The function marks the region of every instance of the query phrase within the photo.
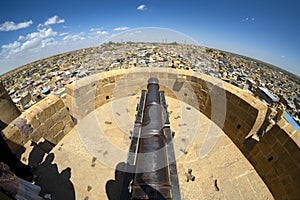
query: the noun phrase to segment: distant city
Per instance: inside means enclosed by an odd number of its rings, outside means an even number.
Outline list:
[[[64,86],[77,80],[100,72],[121,69],[125,69],[137,67],[164,67],[184,69],[202,73],[218,78],[244,90],[259,98],[271,108],[285,110],[296,123],[300,124],[300,78],[283,70],[263,62],[227,52],[194,45],[171,43],[135,43],[129,42],[119,43],[109,42],[100,46],[91,48],[83,49],[54,56],[28,64],[19,68],[1,75],[0,78],[12,99],[21,111],[24,111],[51,93],[52,93],[64,99],[66,95]]]

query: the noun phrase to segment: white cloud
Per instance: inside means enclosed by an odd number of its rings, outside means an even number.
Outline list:
[[[98,31],[95,33],[102,35],[108,35],[108,31]]]
[[[147,6],[144,4],[142,4],[138,6],[137,9],[138,10],[142,11],[147,10]]]
[[[85,37],[83,37],[84,33],[82,32],[78,34],[72,34],[68,35],[63,38],[63,41],[67,41],[70,42],[68,41],[73,42],[83,40],[85,40]]]
[[[24,36],[20,35],[18,38],[18,40],[24,40],[26,38]]]
[[[44,28],[46,29],[42,29],[37,32],[34,32],[27,35],[26,38],[27,40],[42,39],[49,37],[56,36],[57,34],[57,32],[53,31],[52,28],[46,28],[48,29]]]
[[[14,68],[34,61],[40,59],[61,53],[84,48],[95,46],[100,44],[109,38],[109,32],[104,29],[100,28],[96,28],[92,29],[86,33],[83,32],[79,33],[73,33],[63,32],[59,33],[55,31],[50,27],[44,27],[42,24],[42,27],[38,27],[37,31],[30,33],[26,35],[21,35],[14,41],[10,43],[0,46],[0,74],[6,71],[10,70]]]
[[[60,36],[65,36],[69,34],[70,33],[64,32],[63,32],[58,35]]]
[[[108,35],[108,31],[106,31],[102,28],[91,28],[90,31],[90,35],[95,36],[104,35]]]
[[[0,31],[12,31],[25,28],[29,27],[33,22],[31,19],[30,21],[18,23],[16,25],[16,23],[11,21],[7,21],[0,25]]]
[[[43,23],[45,24],[40,24],[39,23],[38,28],[43,28],[43,27],[51,25],[64,23],[65,21],[64,19],[60,19],[57,15],[54,16],[49,18]]]
[[[6,45],[3,45],[1,46],[3,50],[10,50],[15,49],[21,46],[21,43],[17,41],[14,42]]]
[[[0,57],[4,57],[8,59],[21,52],[32,50],[36,50],[42,47],[48,46],[50,42],[53,43],[55,38],[51,38],[57,35],[57,32],[54,31],[50,28],[47,29],[43,29],[38,31],[39,32],[35,32],[25,35],[27,36],[19,36],[18,41],[14,41],[15,42],[6,45],[2,45],[2,50],[0,54]],[[19,42],[20,41],[24,41],[23,43]]]
[[[90,31],[91,32],[100,31],[104,29],[100,28],[91,28]]]
[[[129,29],[129,27],[123,26],[119,27],[114,28],[114,31],[123,31]]]
[[[251,20],[252,22],[256,20],[255,19],[254,17],[249,18],[251,17],[246,17],[241,20],[244,22],[249,22],[249,24]]]
[[[60,19],[59,17],[55,15],[55,16],[52,17],[47,19],[48,20],[44,23],[44,27],[45,26],[56,24],[64,23],[66,21],[64,19]]]
[[[46,46],[56,45],[57,43],[57,41],[53,38],[47,38],[41,41],[41,48],[48,47]]]

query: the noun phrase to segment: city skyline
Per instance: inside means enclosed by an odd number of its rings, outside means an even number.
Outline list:
[[[125,32],[122,37],[126,35],[126,31],[140,34],[140,36],[135,35],[127,40],[139,41],[137,37],[152,40],[149,36],[154,34],[142,37],[143,30],[146,32],[151,29],[141,29],[141,27],[159,27],[156,32],[163,31],[178,34],[182,33],[193,42],[199,45],[227,51],[251,57],[277,66],[298,75],[300,74],[297,59],[298,54],[300,51],[299,40],[300,31],[297,11],[300,7],[300,3],[296,1],[262,2],[258,1],[246,2],[237,1],[217,2],[191,1],[187,2],[181,1],[164,2],[152,1],[94,1],[90,0],[83,3],[68,1],[54,1],[40,2],[30,1],[24,2],[10,1],[0,2],[0,29],[0,74],[36,60],[72,50],[96,46],[116,35]],[[172,42],[176,40],[167,33],[156,36],[156,40],[160,42]],[[190,41],[177,39],[182,43]]]

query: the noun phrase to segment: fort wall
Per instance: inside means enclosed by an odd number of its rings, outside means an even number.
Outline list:
[[[7,141],[9,145],[13,152],[17,153],[19,149],[20,145],[23,146],[30,140],[37,143],[41,138],[43,138],[54,144],[56,144],[75,126],[70,115],[62,100],[54,95],[50,95],[28,109],[24,112],[18,117],[14,120],[2,131],[8,140]]]
[[[6,90],[4,87],[2,82],[0,82],[0,106],[1,110],[0,115],[0,130],[1,130],[6,127],[9,123],[19,116],[21,113],[11,99]]]
[[[245,91],[232,85],[215,78],[202,74],[191,71],[166,68],[138,68],[133,70],[132,69],[111,71],[91,76],[66,86],[66,103],[72,116],[79,120],[83,118],[89,113],[104,104],[114,99],[137,94],[146,87],[148,78],[153,77],[157,77],[160,82],[161,90],[164,90],[167,96],[175,98],[185,102],[194,107],[204,114],[220,127],[229,137],[251,163],[262,178],[276,199],[294,199],[300,196],[300,179],[299,175],[300,167],[299,161],[300,157],[300,133],[297,131],[282,118],[265,134],[259,139],[253,140],[253,144],[250,149],[245,142],[257,134],[266,118],[268,107],[261,101]]]

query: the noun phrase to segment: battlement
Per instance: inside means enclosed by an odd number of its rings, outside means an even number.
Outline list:
[[[54,95],[50,95],[25,111],[8,125],[3,131],[8,140],[8,143],[11,149],[15,152],[17,152],[20,145],[23,146],[30,140],[34,142],[38,142],[42,138],[43,138],[54,144],[56,144],[75,126],[70,115],[62,100]]]
[[[299,145],[300,137],[300,133],[297,131],[282,118],[265,134],[259,139],[254,141],[251,148],[247,147],[247,140],[257,134],[266,118],[268,107],[261,101],[245,91],[232,85],[215,78],[202,74],[191,71],[166,68],[135,68],[137,69],[118,70],[94,75],[66,86],[67,95],[66,102],[72,116],[79,120],[85,117],[89,113],[106,103],[112,100],[127,96],[135,95],[146,87],[146,80],[151,77],[157,77],[160,82],[160,88],[165,91],[166,96],[178,99],[194,107],[204,114],[221,128],[229,137],[251,163],[262,178],[276,199],[294,199],[300,195],[299,189],[300,185],[299,168],[300,150]]]
[[[1,109],[0,120],[0,130],[1,130],[5,127],[13,120],[21,114],[21,113],[14,103],[13,102],[5,89],[2,82],[0,82],[0,105]]]
[[[277,119],[273,126],[261,135],[257,135],[264,125],[267,119],[268,108],[264,103],[247,92],[213,77],[191,71],[166,68],[135,68],[137,69],[117,70],[93,75],[66,86],[66,107],[60,98],[50,95],[33,106],[14,119],[3,131],[7,138],[9,146],[16,152],[30,140],[37,143],[42,137],[54,144],[58,143],[74,126],[72,117],[79,121],[96,109],[110,101],[139,94],[142,89],[146,89],[147,80],[151,77],[158,77],[160,85],[160,90],[164,90],[166,96],[182,101],[197,109],[222,129],[249,161],[268,187],[276,199],[294,199],[300,196],[300,177],[299,173],[300,167],[300,133],[291,126],[282,116]],[[5,98],[1,98],[1,108],[7,108],[2,106]]]

